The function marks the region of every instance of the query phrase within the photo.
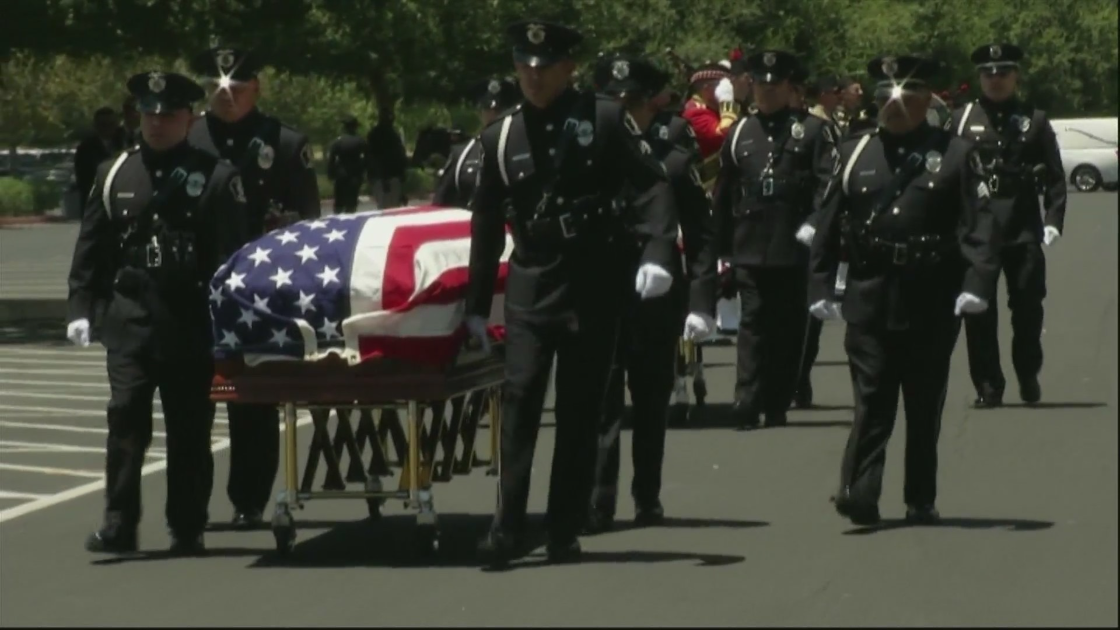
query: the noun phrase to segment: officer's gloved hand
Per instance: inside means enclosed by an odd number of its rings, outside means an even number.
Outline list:
[[[470,336],[480,344],[485,352],[489,353],[491,348],[488,331],[488,319],[475,315],[469,315],[464,320],[464,324]]]
[[[86,317],[70,322],[67,329],[67,337],[73,344],[83,347],[88,347],[90,344],[90,322]]]
[[[728,78],[723,78],[717,85],[715,92],[715,96],[718,102],[723,103],[730,103],[735,101],[734,86]]]
[[[653,263],[645,263],[639,268],[636,276],[635,289],[641,296],[643,300],[662,296],[668,292],[672,284],[672,276],[668,271]]]
[[[1043,241],[1046,246],[1050,246],[1055,243],[1061,238],[1061,234],[1059,230],[1052,226],[1044,226],[1044,232]]]
[[[682,336],[686,340],[700,340],[706,338],[711,335],[715,327],[715,322],[713,318],[706,314],[702,313],[690,313],[686,319]]]
[[[842,319],[842,312],[840,302],[821,300],[816,302],[809,307],[809,311],[812,316],[822,321]]]
[[[956,301],[955,310],[955,315],[959,316],[963,314],[974,314],[984,312],[988,307],[988,302],[985,300],[965,291],[959,295]]]
[[[803,224],[799,229],[795,236],[797,241],[806,246],[810,246],[815,235],[815,228],[808,224]]]

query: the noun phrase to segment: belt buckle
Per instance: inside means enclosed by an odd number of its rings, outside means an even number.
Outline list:
[[[774,181],[772,177],[765,177],[762,182],[762,195],[765,197],[771,197],[774,193]]]
[[[569,213],[565,213],[558,216],[558,220],[560,227],[561,233],[565,239],[569,239],[575,236],[575,230],[571,225],[572,215]]]
[[[989,185],[990,191],[994,193],[999,190],[1000,186],[1000,179],[997,173],[992,173],[989,179]]]
[[[158,242],[154,236],[150,243],[145,246],[145,260],[147,268],[158,268],[162,266],[162,250]]]
[[[899,266],[905,265],[908,260],[908,244],[897,244],[892,244],[893,253],[892,256],[892,263]]]

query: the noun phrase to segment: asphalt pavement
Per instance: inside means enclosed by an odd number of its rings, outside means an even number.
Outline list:
[[[413,518],[391,502],[381,523],[369,523],[362,501],[311,501],[297,514],[298,544],[290,559],[276,558],[271,532],[235,533],[224,527],[232,511],[224,491],[228,466],[223,424],[215,425],[216,475],[208,558],[167,559],[162,510],[165,490],[160,437],[155,438],[145,480],[141,547],[154,553],[112,563],[83,552],[83,538],[97,525],[102,506],[100,482],[106,393],[102,350],[66,348],[57,329],[8,327],[0,335],[0,626],[112,626],[750,626],[1113,626],[1117,625],[1117,195],[1071,195],[1065,238],[1049,250],[1043,403],[1032,409],[1019,405],[1012,381],[1004,409],[974,411],[963,338],[956,349],[940,444],[939,507],[946,522],[941,527],[902,528],[902,421],[889,450],[882,508],[888,525],[858,530],[834,513],[827,497],[834,492],[852,411],[840,324],[826,325],[813,378],[818,408],[791,412],[789,427],[742,433],[729,429],[733,348],[707,350],[711,413],[707,422],[669,432],[662,497],[669,520],[663,528],[635,529],[625,526],[634,513],[628,500],[619,501],[620,530],[582,540],[586,556],[580,565],[548,566],[540,549],[508,572],[482,572],[474,563],[474,540],[484,532],[494,504],[494,479],[477,471],[434,489],[444,541],[437,557],[424,559],[409,544]],[[546,500],[554,430],[547,426],[540,433],[530,509],[542,514]],[[1009,315],[1004,307],[1000,331],[1005,370],[1011,378]],[[630,482],[629,443],[624,435],[622,483]],[[310,433],[301,428],[301,458]],[[41,244],[44,260],[58,253]]]

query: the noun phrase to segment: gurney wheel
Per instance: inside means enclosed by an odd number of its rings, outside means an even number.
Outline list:
[[[294,548],[296,535],[294,526],[288,526],[274,527],[273,531],[276,544],[276,549],[277,553],[283,556],[291,553]]]
[[[439,551],[439,535],[438,530],[435,526],[425,525],[417,525],[414,531],[414,542],[417,551],[421,554],[433,554]]]

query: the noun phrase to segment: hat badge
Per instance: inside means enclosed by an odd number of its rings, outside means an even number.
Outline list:
[[[942,156],[939,152],[931,150],[925,156],[925,166],[928,171],[935,174],[940,171],[942,164]]]
[[[612,76],[617,80],[624,80],[629,76],[630,72],[629,62],[623,60],[614,61],[612,68]]]
[[[893,78],[898,71],[898,65],[897,60],[893,57],[886,57],[882,63],[882,72],[889,77]]]
[[[233,66],[235,58],[232,50],[224,49],[216,52],[215,58],[219,68],[223,71],[227,71]]]
[[[999,60],[1002,56],[1002,48],[998,45],[993,45],[989,47],[989,53],[990,57],[994,60]]]
[[[495,80],[491,80],[488,85],[487,89],[490,94],[494,95],[498,95],[501,91],[501,85],[499,81]]]
[[[526,33],[527,38],[532,44],[539,45],[545,41],[546,37],[546,33],[544,25],[540,24],[529,24]]]
[[[151,92],[156,93],[162,92],[166,86],[166,82],[162,73],[156,72],[149,73],[148,87]]]
[[[775,66],[777,59],[777,55],[773,52],[766,52],[763,56],[763,62],[765,66],[770,67]]]

